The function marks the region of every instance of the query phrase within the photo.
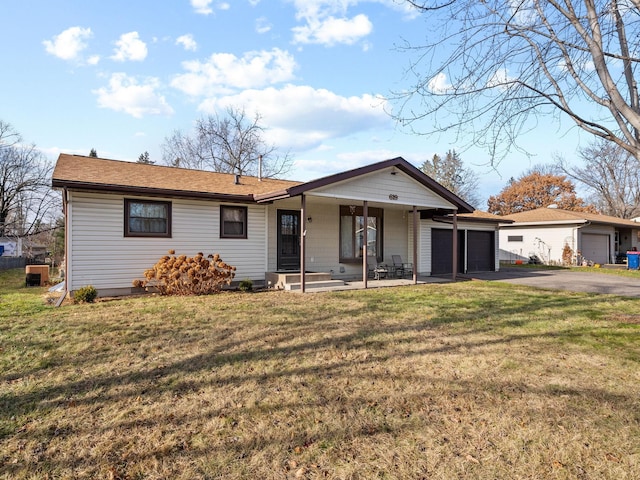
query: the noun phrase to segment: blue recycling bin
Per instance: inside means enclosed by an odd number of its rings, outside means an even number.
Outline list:
[[[636,251],[627,251],[627,268],[631,270],[638,270],[640,266],[640,252]]]
[[[0,256],[2,256],[4,252],[4,247],[5,249],[4,245],[0,245]]]

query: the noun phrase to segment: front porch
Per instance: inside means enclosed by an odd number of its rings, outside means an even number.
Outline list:
[[[304,292],[311,292],[315,293],[333,291],[357,290],[364,289],[392,287],[405,286],[423,284],[433,284],[450,283],[454,281],[451,277],[418,275],[416,279],[412,278],[404,278],[390,277],[378,279],[368,279],[366,283],[361,279],[332,279],[330,273],[318,273],[308,272],[305,276],[305,285]],[[266,275],[265,287],[272,288],[295,292],[303,292],[299,273],[268,272]]]
[[[428,240],[420,236],[420,221],[423,216],[427,219],[437,215],[453,215],[447,223],[454,234],[447,248],[454,278],[457,272],[458,253],[457,244],[457,213],[470,212],[474,209],[402,159],[398,158],[256,197],[256,202],[266,204],[267,242],[266,272],[264,281],[267,287],[289,290],[366,288],[389,285],[404,285],[422,283],[431,275],[431,248]],[[398,267],[399,263],[411,267]]]

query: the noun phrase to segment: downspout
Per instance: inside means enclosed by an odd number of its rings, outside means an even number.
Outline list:
[[[63,204],[64,223],[65,227],[64,238],[64,254],[65,264],[64,287],[62,295],[56,302],[54,307],[60,307],[67,295],[69,291],[69,241],[70,233],[69,226],[68,205],[69,201],[67,188],[63,188],[62,196]]]
[[[306,195],[302,193],[301,198],[301,226],[300,249],[300,272],[301,292],[305,294],[306,288],[306,281],[305,277],[306,267],[305,263],[306,249],[305,241],[306,233]]]

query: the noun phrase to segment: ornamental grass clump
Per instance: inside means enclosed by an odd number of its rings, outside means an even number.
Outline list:
[[[234,277],[236,268],[227,264],[221,260],[219,254],[211,254],[206,257],[200,252],[191,258],[184,255],[175,256],[175,250],[170,250],[168,255],[163,256],[153,267],[144,272],[145,280],[133,280],[133,286],[138,288],[155,289],[162,295],[204,295],[219,292],[224,285],[229,285]]]

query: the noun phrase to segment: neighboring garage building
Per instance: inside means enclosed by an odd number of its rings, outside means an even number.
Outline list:
[[[505,218],[476,210],[471,214],[458,214],[457,219],[457,273],[467,273],[495,271],[499,270],[499,258],[498,237],[499,225],[505,221]],[[422,272],[430,269],[430,275],[442,275],[452,273],[453,259],[453,219],[451,215],[438,215],[427,211],[421,213],[420,232],[419,230],[420,251],[424,253],[419,260],[425,264],[420,266]]]
[[[513,223],[500,224],[500,261],[528,260],[534,254],[545,264],[563,264],[563,252],[567,245],[571,252],[572,263],[579,264],[590,262],[599,264],[620,263],[624,261],[626,252],[638,247],[640,224],[633,221],[609,216],[570,211],[554,208],[542,208],[500,217]]]

